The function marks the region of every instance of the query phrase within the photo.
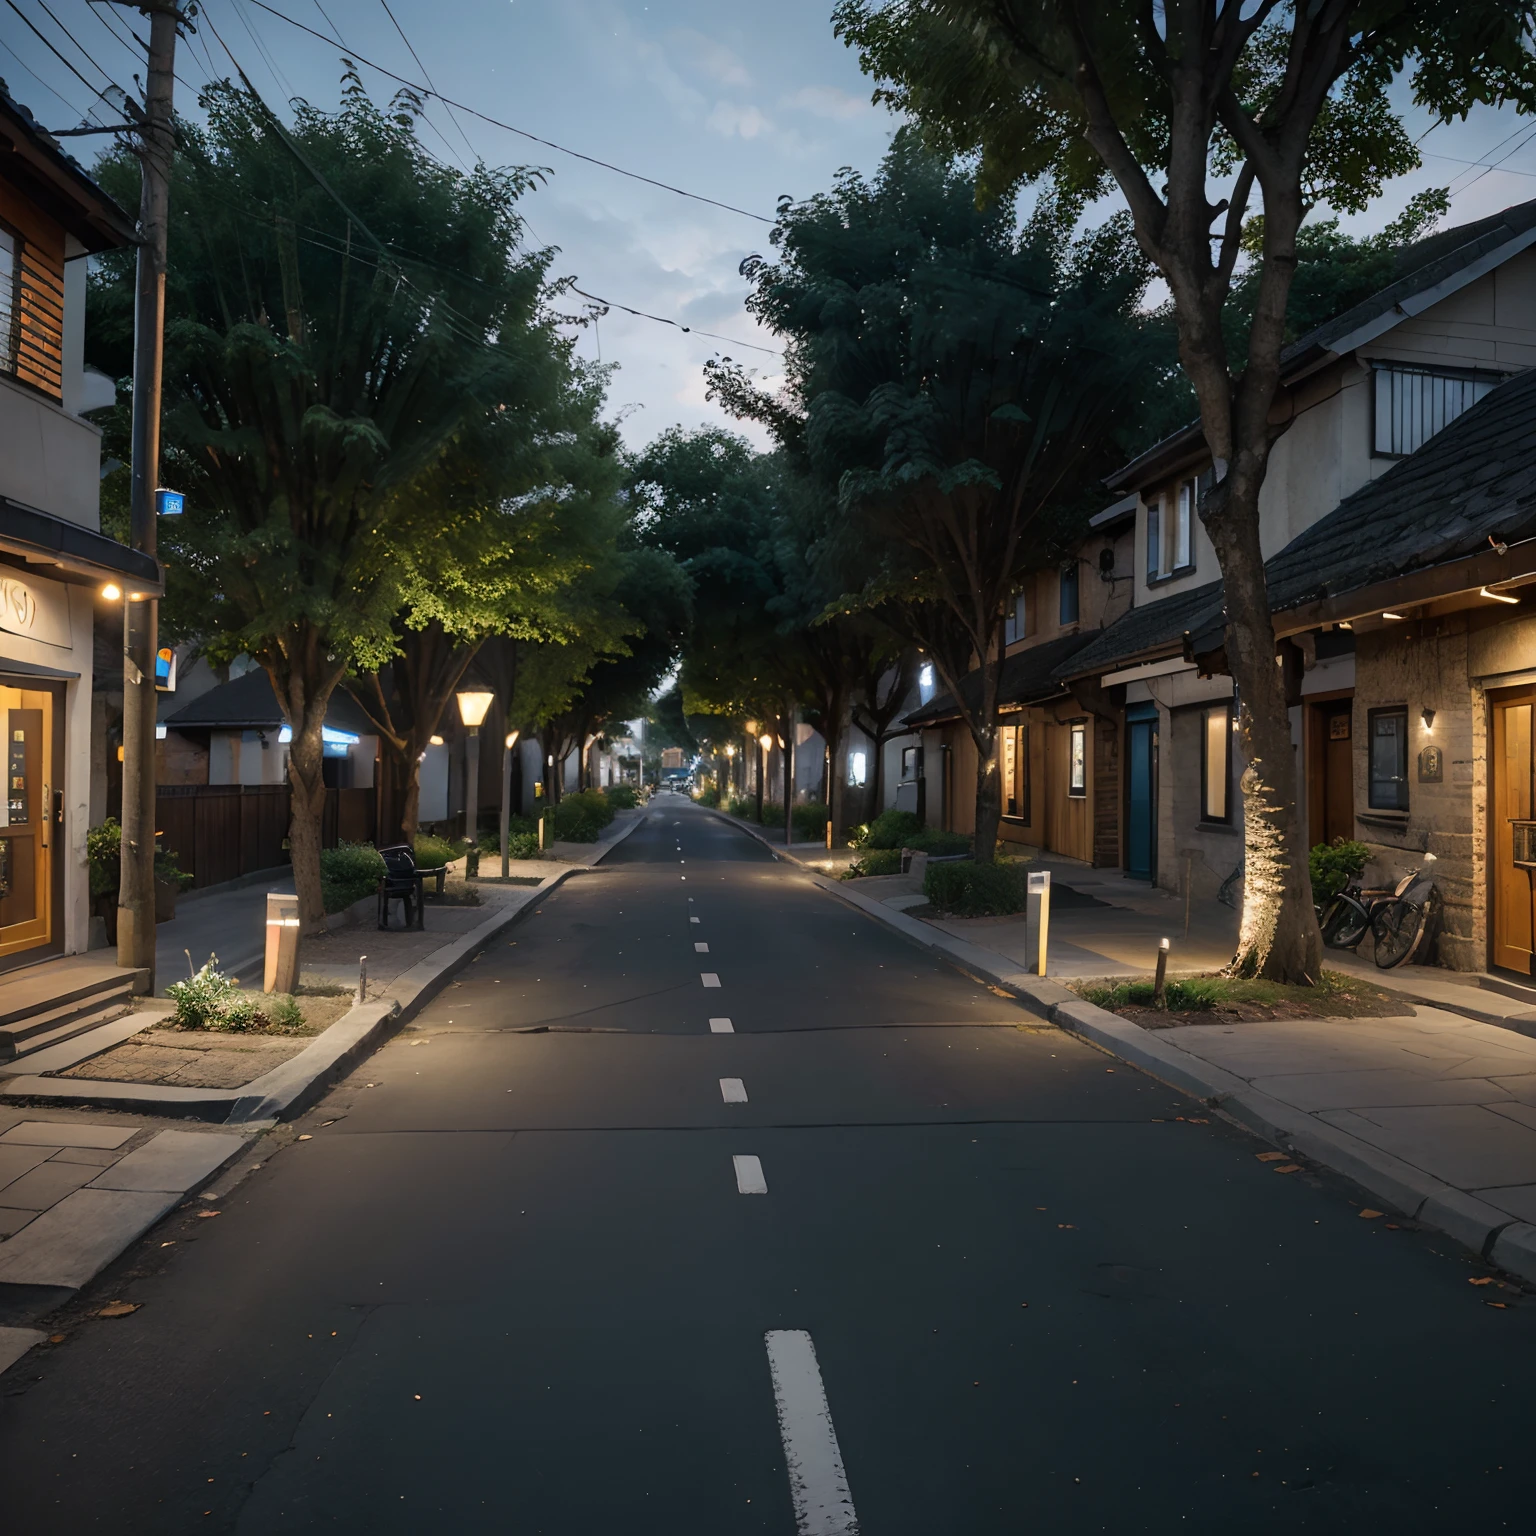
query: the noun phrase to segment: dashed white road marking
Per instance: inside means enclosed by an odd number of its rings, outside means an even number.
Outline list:
[[[755,1155],[739,1155],[733,1155],[733,1162],[739,1193],[746,1195],[751,1194],[766,1194],[768,1190],[760,1159]]]
[[[811,1336],[803,1330],[772,1330],[764,1335],[799,1536],[857,1536],[858,1524]]]
[[[720,1017],[709,1018],[709,1026],[712,1033],[734,1033],[733,1025],[730,1018]]]
[[[718,973],[701,973],[702,986],[706,988],[720,988],[721,984]]]
[[[696,916],[690,916],[689,920],[691,924],[699,924],[702,920]]]
[[[720,1078],[719,1083],[723,1101],[727,1103],[747,1103],[748,1099],[743,1080],[738,1078]]]
[[[695,941],[694,948],[696,953],[709,953],[709,946],[707,942],[699,942]]]

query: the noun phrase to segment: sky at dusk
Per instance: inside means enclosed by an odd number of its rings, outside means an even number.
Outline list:
[[[426,75],[440,92],[503,122],[632,171],[770,219],[780,195],[802,197],[826,188],[840,166],[874,170],[897,121],[869,103],[870,83],[830,28],[831,0],[773,0],[773,4],[663,0],[650,4],[595,0],[388,0],[270,0],[275,9],[332,38],[326,43],[246,0],[205,0],[199,31],[178,53],[178,110],[195,111],[195,91],[213,75],[233,74],[224,44],[274,107],[297,95],[327,109],[337,104],[343,47],[414,81]],[[689,332],[614,309],[579,336],[582,354],[618,364],[609,399],[629,444],[640,445],[670,425],[726,421],[706,397],[701,365],[720,352],[774,375],[776,356],[739,345],[775,346],[745,311],[741,259],[768,248],[769,223],[694,201],[571,157],[434,102],[421,136],[430,151],[447,161],[540,165],[553,173],[523,206],[533,241],[558,247],[554,270],[595,296],[692,327]],[[15,0],[18,7],[79,71],[80,79],[6,6],[0,8],[0,71],[12,93],[52,128],[74,127],[107,77],[131,91],[136,68],[125,27],[144,22],[116,6],[79,0],[47,0],[62,30],[35,0]],[[1454,223],[1536,196],[1536,120],[1484,109],[1464,124],[1413,123],[1426,159],[1422,170],[1398,181],[1368,214],[1344,222],[1361,233],[1381,227],[1422,187],[1450,186]],[[361,75],[376,99],[387,99],[397,84],[365,66]],[[88,161],[90,139],[69,146]]]

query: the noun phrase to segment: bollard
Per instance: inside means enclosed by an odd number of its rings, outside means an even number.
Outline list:
[[[1170,941],[1166,938],[1159,940],[1154,987],[1154,1006],[1160,1008],[1166,1007],[1166,970],[1170,947]]]
[[[1044,977],[1047,972],[1048,938],[1050,898],[1050,871],[1028,872],[1026,898],[1026,972]]]
[[[545,818],[541,813],[538,823],[538,847],[540,852],[544,851],[545,847]]]
[[[263,992],[292,994],[297,990],[299,971],[299,917],[297,896],[269,893],[267,899],[265,961]]]
[[[355,996],[355,1005],[361,1005],[366,999],[366,965],[367,955],[359,956],[358,969],[358,979]]]
[[[833,825],[830,819],[825,823],[825,832],[826,850],[831,851],[833,844]]]

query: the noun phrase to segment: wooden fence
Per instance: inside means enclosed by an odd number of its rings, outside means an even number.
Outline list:
[[[218,884],[286,864],[290,790],[286,785],[191,785],[158,787],[156,813],[161,848],[175,853],[181,869],[193,875],[194,889]],[[322,823],[322,846],[335,847],[339,841],[366,842],[374,840],[376,821],[374,789],[328,789]]]

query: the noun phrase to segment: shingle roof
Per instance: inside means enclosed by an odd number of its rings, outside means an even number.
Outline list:
[[[1365,300],[1313,329],[1285,348],[1281,355],[1282,376],[1331,351],[1335,344],[1419,294],[1428,291],[1536,226],[1536,199],[1507,208],[1492,216],[1433,234],[1400,249],[1395,256],[1396,280]],[[1137,484],[1142,467],[1168,457],[1170,450],[1191,449],[1203,440],[1201,424],[1196,420],[1159,441],[1105,479],[1111,489]]]
[[[1131,609],[1096,637],[1093,643],[1058,665],[1055,675],[1060,679],[1105,672],[1159,648],[1176,647],[1185,633],[1203,628],[1222,613],[1222,584],[1217,581]]]
[[[1061,685],[1054,680],[1055,670],[1073,654],[1087,646],[1101,631],[1086,631],[1058,637],[1004,657],[999,684],[999,702],[1003,704],[1027,704],[1061,693]],[[959,711],[953,694],[945,692],[904,717],[904,724],[913,727],[956,716]],[[969,706],[975,708],[980,702],[980,673],[974,670],[962,681],[962,691]]]
[[[1536,370],[1529,370],[1504,383],[1376,480],[1361,487],[1265,563],[1271,610],[1277,613],[1328,597],[1335,597],[1488,549],[1490,541],[1510,543],[1536,535]],[[1105,671],[1192,634],[1205,636],[1196,649],[1214,649],[1225,617],[1220,581],[1132,610],[1057,670],[1058,678]]]
[[[173,729],[259,730],[280,728],[285,722],[267,674],[258,668],[209,690],[159,722]],[[348,694],[338,688],[333,695],[326,716],[325,725],[356,734],[372,734],[374,728]]]

